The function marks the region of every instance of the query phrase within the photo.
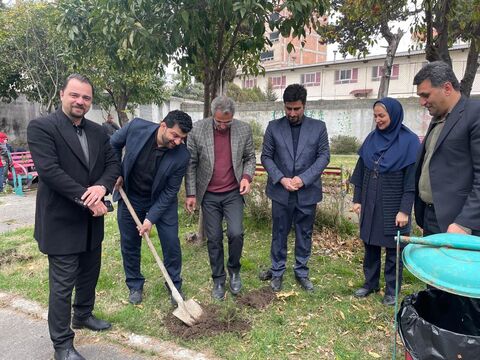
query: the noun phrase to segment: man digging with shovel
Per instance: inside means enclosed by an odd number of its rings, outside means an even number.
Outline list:
[[[137,226],[126,205],[116,191],[113,200],[119,200],[118,211],[118,223],[121,236],[121,249],[126,280],[129,291],[129,302],[133,304],[141,304],[145,279],[140,271],[142,235],[150,233],[153,224],[156,225],[162,248],[166,271],[181,295],[181,251],[178,233],[177,194],[180,188],[190,157],[184,141],[192,126],[192,121],[189,115],[181,111],[170,111],[160,125],[138,118],[134,119],[112,136],[110,142],[120,159],[124,148],[125,152],[121,167],[121,175],[116,182],[116,189],[123,187],[132,205],[142,224]],[[174,305],[178,302],[171,296],[171,301]]]

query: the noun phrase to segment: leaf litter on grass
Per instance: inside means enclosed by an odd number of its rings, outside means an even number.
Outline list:
[[[358,249],[364,248],[361,241],[357,236],[351,236],[347,237],[341,235],[333,229],[324,228],[319,231],[314,233],[312,236],[312,243],[313,253],[316,255],[322,255],[334,258],[340,258],[350,262],[358,252]]]
[[[17,249],[8,249],[1,252],[0,253],[0,267],[4,265],[5,265],[17,262],[25,262],[30,260],[34,257],[30,255],[20,254],[17,251]]]

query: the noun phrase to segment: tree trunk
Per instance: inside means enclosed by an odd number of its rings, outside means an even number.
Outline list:
[[[211,103],[210,96],[210,86],[211,88],[210,80],[209,78],[205,78],[204,83],[204,104],[203,117],[206,118],[210,115],[210,101]]]
[[[377,98],[379,99],[388,96],[389,89],[389,85],[391,76],[393,64],[398,46],[400,41],[404,34],[404,30],[398,29],[396,34],[393,34],[388,26],[388,22],[384,22],[386,23],[381,24],[381,32],[384,38],[387,40],[388,46],[383,68],[383,72],[379,87]],[[372,121],[371,129],[372,131],[376,128],[376,123],[374,119]]]
[[[449,13],[451,9],[451,0],[442,0],[437,2],[432,6],[432,2],[430,1],[426,1],[425,20],[427,25],[426,59],[430,62],[440,60],[446,62],[451,68],[452,62],[449,51],[448,42],[448,28],[449,24],[448,19]],[[433,33],[434,30],[438,33],[435,39]]]
[[[472,40],[470,46],[469,52],[468,54],[466,67],[463,79],[461,81],[460,88],[462,94],[468,97],[470,96],[471,89],[476,76],[476,73],[479,66],[478,60],[479,52],[477,45],[475,40]]]
[[[117,96],[112,96],[113,102],[118,116],[119,124],[122,128],[125,124],[127,124],[129,120],[125,110],[127,106],[128,102],[128,95],[124,92],[123,92]]]
[[[451,7],[452,0],[444,0],[438,2],[436,7],[434,9],[435,20],[434,23],[436,29],[438,33],[438,36],[435,42],[439,57],[439,59],[447,63],[452,68],[452,62],[449,51],[449,35],[448,30],[449,24],[449,20],[448,20]]]
[[[404,34],[404,32],[400,29],[398,29],[397,34],[393,35],[387,39],[388,45],[386,57],[384,62],[382,78],[379,86],[378,95],[378,99],[388,96],[389,88],[389,84],[391,76],[393,64],[398,46],[400,41]]]

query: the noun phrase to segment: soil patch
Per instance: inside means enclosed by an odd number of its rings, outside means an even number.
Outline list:
[[[0,267],[7,265],[14,262],[23,262],[31,260],[34,257],[29,255],[18,254],[17,250],[15,249],[8,249],[1,252],[0,253]]]
[[[237,297],[237,303],[247,307],[251,307],[259,310],[264,309],[270,305],[274,300],[277,297],[270,287],[265,287],[258,289]]]
[[[228,332],[235,333],[242,333],[250,330],[251,326],[246,320],[240,318],[240,315],[237,308],[221,309],[214,305],[203,307],[203,315],[197,322],[197,323],[190,327],[186,325],[172,314],[167,315],[164,319],[164,324],[170,333],[185,340],[190,340],[203,337],[209,337]]]

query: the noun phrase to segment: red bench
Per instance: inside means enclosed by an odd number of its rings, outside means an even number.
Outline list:
[[[14,190],[17,195],[23,195],[23,188],[24,184],[27,188],[30,188],[31,184],[37,180],[38,174],[35,169],[35,165],[32,159],[31,154],[28,150],[23,152],[14,152],[10,153],[11,161],[13,165],[9,174],[9,180],[12,182]]]

